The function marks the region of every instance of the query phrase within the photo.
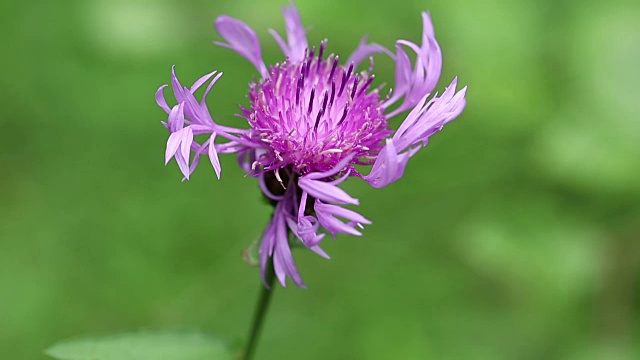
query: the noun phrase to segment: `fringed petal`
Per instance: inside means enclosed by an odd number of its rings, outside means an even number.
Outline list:
[[[247,145],[238,135],[247,131],[219,125],[213,121],[205,102],[206,97],[212,87],[222,75],[222,73],[212,72],[200,78],[189,88],[182,86],[175,72],[175,67],[172,67],[171,76],[171,87],[178,102],[173,108],[169,108],[164,96],[163,91],[168,85],[161,86],[156,93],[156,101],[161,108],[168,112],[168,121],[162,123],[170,132],[165,151],[165,165],[174,157],[184,176],[184,180],[188,180],[198,164],[200,155],[206,151],[218,178],[220,178],[221,168],[217,153],[233,153],[247,150]],[[194,136],[203,135],[210,134],[209,140],[202,145],[194,141]],[[203,96],[199,102],[193,94],[206,84],[209,81]],[[216,137],[224,137],[230,141],[221,145],[214,144]],[[189,166],[191,150],[195,153],[193,161]],[[223,150],[218,152],[218,146]]]
[[[419,47],[414,43],[404,40],[400,40],[396,42],[396,86],[395,91],[391,98],[382,105],[386,108],[391,106],[404,96],[403,103],[387,115],[390,118],[416,105],[424,96],[433,91],[439,79],[442,66],[442,54],[439,45],[436,40],[432,22],[427,12],[422,12],[423,24],[422,43]],[[413,71],[411,71],[408,57],[401,46],[406,46],[416,53],[416,62]]]
[[[306,247],[311,248],[316,246],[324,238],[324,234],[317,234],[319,227],[317,219],[313,216],[309,215],[305,215],[308,193],[303,190],[299,203],[297,214],[297,222],[291,221],[290,227],[294,233],[303,243]]]
[[[369,174],[363,177],[364,180],[372,186],[376,188],[382,188],[393,182],[397,181],[402,176],[407,163],[410,157],[414,155],[417,151],[417,149],[413,149],[401,154],[399,154],[395,145],[392,139],[387,139],[386,144],[377,158]]]
[[[265,231],[260,249],[261,267],[261,272],[263,281],[267,286],[265,278],[268,258],[272,255],[275,274],[282,286],[286,288],[286,277],[291,278],[296,285],[300,287],[306,287],[303,282],[295,264],[288,241],[286,218],[286,202],[284,201],[277,204],[272,220]]]
[[[237,19],[226,16],[219,16],[215,22],[215,29],[222,37],[227,42],[215,42],[216,45],[228,48],[236,52],[245,58],[254,65],[264,78],[267,74],[267,70],[262,58],[260,43],[254,30],[250,28],[247,24]]]
[[[395,74],[395,87],[393,90],[392,96],[384,103],[385,106],[389,106],[393,104],[408,92],[411,86],[412,74],[412,67],[411,62],[407,54],[399,44],[396,44],[396,52],[395,61],[396,65]]]
[[[366,34],[361,40],[357,47],[347,60],[345,64],[349,64],[353,63],[357,67],[360,62],[369,57],[376,54],[383,52],[387,54],[393,58],[393,54],[388,49],[383,46],[376,43],[367,43],[367,38]]]
[[[354,227],[364,224],[371,224],[371,222],[355,211],[349,210],[337,205],[326,204],[316,198],[314,209],[321,225],[335,237],[337,233],[343,233],[356,236],[360,236],[362,234]],[[341,221],[336,217],[340,217],[348,220],[347,224]]]
[[[420,145],[426,145],[430,136],[439,131],[442,127],[460,114],[464,108],[465,102],[466,87],[456,93],[457,77],[440,97],[435,97],[427,102],[428,95],[423,97],[405,119],[391,139],[387,139],[386,144],[378,156],[369,174],[363,177],[372,187],[381,188],[397,180],[402,176],[408,160],[412,156],[420,149]]]
[[[466,87],[460,90],[456,94],[457,81],[456,77],[442,95],[434,98],[427,102],[425,96],[410,113],[393,136],[393,140],[399,153],[410,147],[415,146],[422,142],[425,146],[429,137],[440,130],[444,125],[452,120],[462,112],[466,103],[465,101]]]
[[[305,216],[300,218],[299,218],[297,223],[293,218],[287,218],[287,224],[292,232],[307,248],[315,252],[326,259],[331,259],[318,245],[325,236],[325,234],[317,234],[319,227],[317,219],[312,216]]]
[[[283,7],[282,10],[285,22],[287,37],[287,43],[285,43],[281,36],[276,31],[272,29],[269,30],[270,34],[273,36],[285,55],[291,62],[297,62],[302,60],[308,47],[308,43],[305,30],[302,24],[299,13],[292,1],[289,7]]]

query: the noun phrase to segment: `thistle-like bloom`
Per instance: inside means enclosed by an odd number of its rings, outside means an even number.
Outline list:
[[[183,86],[172,69],[171,84],[177,104],[170,108],[164,96],[164,84],[156,93],[156,102],[168,115],[168,121],[163,123],[170,133],[166,147],[165,162],[175,159],[185,178],[189,179],[203,154],[208,157],[219,179],[221,170],[218,154],[236,153],[241,167],[250,175],[257,178],[262,191],[275,205],[274,215],[263,235],[259,250],[263,280],[269,258],[273,259],[275,273],[281,284],[286,287],[286,277],[291,278],[296,285],[304,287],[291,252],[288,234],[292,233],[301,244],[322,256],[329,258],[319,245],[327,232],[334,236],[339,233],[361,236],[360,229],[371,221],[343,205],[358,205],[359,201],[337,186],[351,177],[359,177],[375,188],[381,188],[401,178],[410,157],[428,143],[428,138],[460,114],[464,108],[466,87],[456,92],[457,80],[453,81],[441,95],[430,96],[438,81],[441,72],[442,58],[429,15],[422,12],[423,31],[420,45],[404,40],[397,40],[394,53],[380,45],[362,40],[354,52],[342,63],[334,53],[325,57],[326,39],[317,48],[308,46],[307,37],[296,7],[283,7],[287,37],[286,41],[274,31],[269,30],[284,53],[284,61],[268,67],[264,63],[256,34],[247,24],[224,15],[217,18],[215,28],[224,40],[216,44],[233,50],[251,62],[259,72],[259,79],[249,85],[249,107],[242,107],[240,116],[248,122],[249,129],[223,126],[213,120],[205,102],[206,96],[222,74],[215,71],[200,78],[190,87]],[[372,88],[373,59],[366,71],[357,70],[362,61],[378,53],[385,53],[395,61],[395,87],[385,95],[380,94],[382,87]],[[391,118],[411,109],[396,131],[390,128],[388,123]],[[193,94],[207,83],[202,99],[198,101]],[[208,140],[201,143],[194,140],[194,136],[207,134]],[[415,61],[411,61],[407,51],[415,53]],[[367,174],[360,171],[365,166],[371,166]]]

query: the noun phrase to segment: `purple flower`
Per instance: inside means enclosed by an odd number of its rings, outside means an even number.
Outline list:
[[[223,74],[215,71],[200,78],[190,87],[183,86],[172,69],[171,86],[178,105],[169,107],[164,97],[164,84],[156,93],[156,102],[168,115],[168,121],[163,123],[170,133],[165,152],[165,162],[175,159],[185,179],[189,179],[204,153],[209,159],[219,179],[221,170],[218,154],[235,153],[242,168],[258,180],[261,190],[275,205],[274,215],[263,236],[259,251],[263,280],[269,258],[273,258],[275,274],[284,287],[288,276],[298,286],[305,287],[292,257],[288,235],[290,231],[300,243],[322,256],[329,258],[319,246],[327,231],[334,237],[339,233],[359,236],[361,227],[372,222],[344,205],[359,205],[358,200],[337,186],[350,177],[359,177],[374,187],[381,188],[397,180],[402,176],[409,158],[428,143],[429,137],[459,115],[464,108],[466,87],[456,92],[457,78],[439,95],[430,96],[439,79],[443,59],[429,15],[422,12],[423,31],[420,45],[404,40],[397,40],[394,53],[382,46],[363,39],[355,50],[342,65],[337,55],[331,54],[325,57],[326,39],[317,47],[309,48],[305,31],[296,8],[292,5],[283,9],[287,36],[286,41],[274,31],[270,31],[286,57],[283,62],[267,67],[262,58],[260,44],[254,31],[242,21],[225,16],[218,17],[214,26],[224,40],[216,44],[233,50],[251,62],[259,72],[261,79],[249,85],[249,107],[241,107],[241,115],[251,127],[245,129],[222,126],[212,119],[205,102],[207,94]],[[395,88],[386,95],[380,95],[381,88],[371,88],[374,77],[372,59],[367,71],[356,70],[362,61],[378,53],[385,53],[395,61]],[[388,119],[412,109],[395,132],[389,126]],[[208,83],[201,100],[195,98],[194,93]],[[208,135],[208,140],[201,143],[194,140],[194,136]],[[367,174],[361,173],[362,165],[371,167]],[[415,54],[415,62],[410,60],[407,50]]]

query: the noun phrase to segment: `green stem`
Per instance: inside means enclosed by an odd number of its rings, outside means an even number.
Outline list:
[[[248,342],[244,356],[244,360],[251,360],[255,351],[260,334],[263,322],[266,315],[273,291],[275,288],[275,274],[273,266],[273,260],[269,259],[267,266],[265,277],[266,282],[269,288],[265,287],[264,284],[261,284],[261,292],[254,315],[253,322],[250,333]]]

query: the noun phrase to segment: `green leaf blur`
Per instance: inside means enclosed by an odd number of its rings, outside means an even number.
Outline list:
[[[221,342],[205,335],[195,333],[142,332],[138,333],[105,336],[107,337],[85,338],[62,342],[48,349],[46,353],[56,359],[63,360],[230,360],[234,358]]]
[[[311,44],[329,39],[327,50],[347,57],[365,33],[374,41],[391,48],[398,38],[420,41],[420,11],[430,10],[444,55],[444,71],[438,88],[441,92],[454,76],[469,87],[466,110],[413,158],[400,182],[378,191],[355,179],[344,184],[351,195],[361,200],[360,212],[373,222],[362,238],[346,237],[325,241],[331,260],[297,249],[294,257],[309,289],[277,288],[255,359],[589,359],[640,359],[640,111],[637,88],[640,83],[640,2],[629,0],[472,1],[468,0],[399,1],[297,1]],[[243,262],[242,250],[261,235],[271,213],[253,178],[245,177],[232,156],[222,156],[222,178],[219,182],[206,162],[184,183],[176,163],[162,164],[167,133],[159,122],[167,117],[154,103],[154,90],[168,81],[173,63],[185,84],[214,69],[225,72],[207,100],[213,116],[222,123],[241,124],[236,114],[255,72],[251,65],[230,51],[215,46],[214,17],[225,14],[243,19],[258,32],[267,64],[283,59],[267,28],[285,29],[279,8],[288,0],[249,1],[105,0],[33,1],[7,0],[0,4],[1,75],[0,174],[0,352],[2,359],[46,359],[41,350],[62,339],[87,334],[117,333],[145,328],[188,328],[244,340],[260,285],[258,269]],[[376,79],[393,84],[393,65],[383,56],[376,58]]]

